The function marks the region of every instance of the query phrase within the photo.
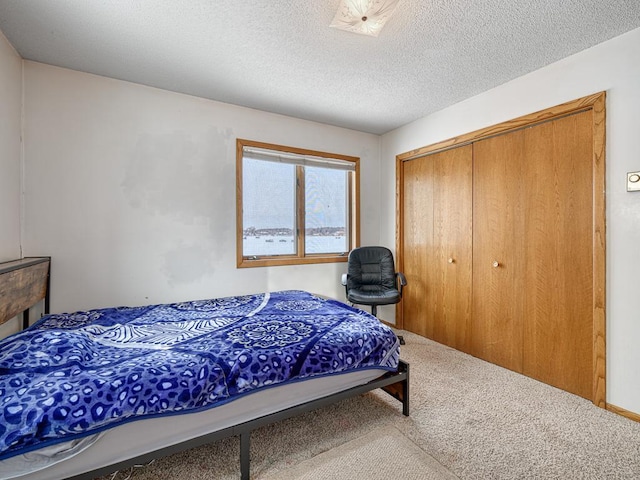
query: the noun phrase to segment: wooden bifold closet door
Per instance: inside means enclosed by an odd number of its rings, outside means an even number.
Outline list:
[[[591,229],[593,216],[591,112],[587,111],[474,143],[474,236],[472,353],[476,356],[587,398],[591,398],[592,376],[593,275]]]
[[[406,154],[407,158],[398,157],[399,212],[398,235],[399,264],[409,280],[399,311],[403,328],[583,397],[604,407],[604,94],[595,94],[557,107],[458,138]]]
[[[525,256],[526,260],[524,306],[527,320],[524,333],[523,373],[544,382],[587,398],[592,396],[593,354],[593,289],[594,281],[592,227],[594,217],[592,111],[586,111],[525,130],[527,186],[527,210],[525,214]]]
[[[406,329],[468,353],[470,347],[472,240],[472,146],[468,145],[405,162],[404,168],[404,236],[403,249],[406,260],[403,269],[410,287],[405,290],[403,306]]]
[[[524,208],[523,183],[524,135],[523,130],[494,137],[474,143],[474,206],[473,299],[472,354],[493,363],[518,372],[522,371],[522,364],[524,317],[524,305],[522,301],[525,265],[522,248],[517,247],[524,244]]]

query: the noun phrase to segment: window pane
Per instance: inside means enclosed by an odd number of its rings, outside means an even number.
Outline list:
[[[295,209],[296,201],[296,169],[295,165],[261,161],[244,158],[243,163],[243,185],[242,190],[243,200],[243,256],[254,256],[291,255],[296,253],[297,245],[295,241],[296,221]]]
[[[348,172],[323,168],[306,166],[305,171],[305,249],[307,254],[344,253],[348,251],[348,230],[347,186]]]

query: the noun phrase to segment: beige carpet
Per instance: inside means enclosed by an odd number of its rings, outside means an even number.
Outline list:
[[[262,480],[307,480],[352,479],[385,480],[400,478],[404,480],[437,480],[458,479],[453,474],[406,437],[395,426],[386,426],[374,430],[361,437],[302,462],[291,468],[274,474],[258,477]]]
[[[402,347],[401,356],[410,363],[411,387],[411,417],[403,417],[399,403],[383,392],[373,392],[259,429],[251,435],[251,479],[279,479],[286,475],[314,475],[324,468],[332,468],[335,462],[345,462],[353,470],[334,478],[375,480],[367,466],[377,460],[377,469],[393,463],[394,474],[385,478],[414,478],[411,472],[422,471],[424,459],[430,457],[458,478],[465,480],[504,479],[640,479],[640,424],[597,407],[588,401],[415,335],[405,332],[406,345]],[[121,473],[114,478],[122,480],[131,474],[131,480],[239,480],[239,440],[232,438],[155,461],[152,465]],[[403,447],[376,445],[376,435],[384,445],[389,426],[403,435]],[[300,478],[333,478],[309,476]],[[371,450],[379,450],[372,457]]]

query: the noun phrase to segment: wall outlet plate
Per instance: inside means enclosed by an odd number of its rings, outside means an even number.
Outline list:
[[[638,172],[631,172],[627,173],[627,191],[631,192],[632,191],[640,191],[640,171]]]

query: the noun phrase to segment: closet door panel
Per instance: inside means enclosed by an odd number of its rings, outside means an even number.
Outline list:
[[[523,373],[544,382],[586,398],[592,398],[593,370],[592,366],[593,310],[593,251],[591,235],[593,229],[592,112],[588,111],[525,129],[525,158],[527,189],[525,256],[527,260],[523,274],[525,278],[524,293],[526,318],[524,332]]]
[[[435,259],[432,267],[437,276],[434,283],[436,290],[434,307],[434,340],[465,352],[470,352],[470,345],[472,277],[472,176],[473,172],[472,145],[467,145],[432,155],[434,184],[434,231]]]
[[[478,357],[518,372],[522,372],[523,328],[524,304],[522,295],[524,287],[524,260],[523,256],[524,232],[523,179],[524,131],[517,131],[509,134],[493,137],[474,143],[473,158],[474,165],[473,192],[474,217],[473,238],[473,293],[472,354]]]
[[[423,158],[403,162],[403,272],[407,279],[407,285],[403,291],[403,299],[402,304],[404,329],[430,338],[433,333],[433,309],[429,307],[433,302],[434,293],[430,270],[433,260],[433,163]]]

